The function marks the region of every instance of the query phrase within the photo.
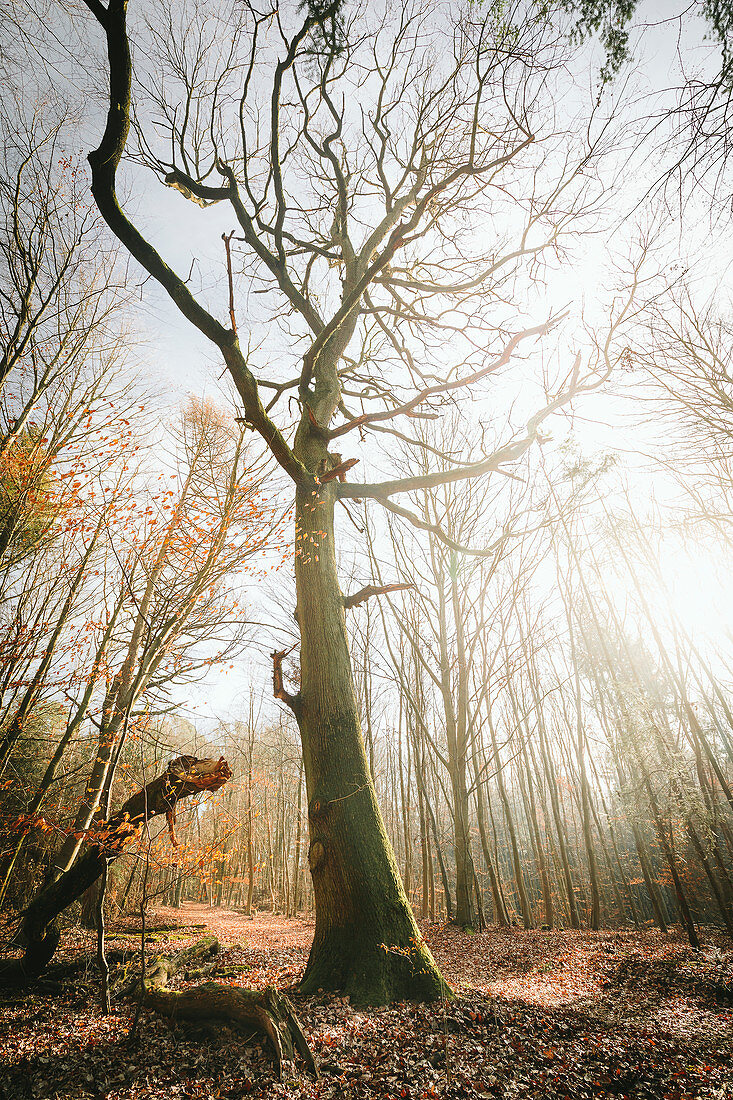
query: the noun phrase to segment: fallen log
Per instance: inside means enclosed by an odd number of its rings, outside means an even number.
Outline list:
[[[209,982],[178,992],[150,986],[146,978],[143,992],[139,995],[144,1006],[171,1019],[190,1020],[200,1023],[214,1021],[240,1027],[247,1025],[266,1034],[272,1045],[278,1078],[282,1078],[283,1060],[292,1061],[297,1050],[309,1071],[315,1078],[319,1077],[317,1066],[292,1005],[288,998],[270,985],[261,991]]]
[[[93,841],[71,867],[40,890],[23,913],[15,940],[25,944],[25,955],[0,967],[0,984],[17,984],[39,977],[53,956],[61,938],[56,918],[99,878],[105,866],[121,855],[127,845],[135,838],[146,821],[163,814],[167,816],[171,831],[177,802],[200,792],[218,790],[231,776],[231,770],[223,757],[218,760],[182,756],[172,761],[163,773],[129,798],[120,809],[105,821],[96,823],[93,834]]]
[[[147,970],[144,980],[125,981],[124,989],[145,1007],[172,1020],[193,1021],[198,1024],[217,1022],[240,1028],[245,1026],[264,1033],[271,1042],[278,1077],[282,1078],[283,1061],[294,1061],[296,1051],[301,1056],[309,1073],[318,1078],[318,1068],[292,1004],[287,997],[272,986],[257,990],[209,982],[181,991],[172,991],[165,988],[173,976],[183,974],[206,963],[220,950],[216,938],[209,935],[173,956],[156,958]]]
[[[214,966],[216,957],[221,949],[216,936],[208,935],[201,938],[172,956],[158,956],[146,965],[146,981],[151,988],[166,986],[173,977],[180,974],[188,978],[196,976],[206,969]],[[111,986],[111,992],[117,997],[129,996],[137,992],[141,982],[140,957],[138,953],[133,959],[127,960],[127,964],[119,968]]]

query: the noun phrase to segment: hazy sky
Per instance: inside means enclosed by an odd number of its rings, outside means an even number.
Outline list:
[[[606,216],[604,231],[576,245],[573,261],[551,270],[546,286],[535,295],[538,313],[567,307],[571,314],[562,333],[569,357],[585,344],[584,328],[602,324],[612,293],[615,265],[628,255],[640,230],[649,227],[650,213],[633,209],[662,167],[657,140],[663,129],[647,144],[648,156],[634,158]],[[152,174],[136,166],[127,166],[121,175],[123,201],[139,227],[180,275],[191,273],[191,286],[204,294],[219,318],[226,321],[226,295],[221,234],[234,228],[234,218],[223,205],[201,210],[155,180]],[[680,82],[682,68],[712,71],[718,59],[717,48],[704,41],[705,28],[699,20],[675,18],[687,4],[650,0],[639,7],[639,30],[632,34],[633,66],[605,96],[618,98],[630,131],[674,97],[666,90]],[[164,406],[173,408],[190,393],[214,395],[227,387],[219,357],[211,345],[180,317],[171,301],[150,279],[141,288],[141,301],[131,312],[131,322],[140,339],[132,357]],[[573,423],[559,419],[552,427],[557,440],[572,432],[583,450],[617,450],[623,457],[635,485],[658,493],[667,491],[658,472],[652,475],[647,453],[658,437],[658,426],[630,392],[633,380],[621,378],[612,390],[577,405]],[[71,97],[84,96],[86,108],[69,133],[73,152],[81,158],[96,143],[102,131],[104,114],[104,76],[99,64],[99,29],[90,16],[75,15],[72,28],[60,6],[54,5],[47,32],[56,39],[57,53],[54,63],[58,91],[63,97],[65,81]],[[662,266],[695,263],[701,295],[717,291],[727,306],[728,287],[725,278],[730,255],[722,226],[714,228],[715,249],[710,249],[711,235],[706,203],[688,200],[683,221],[657,207],[655,213]],[[262,319],[268,304],[241,284],[236,291],[241,341],[246,344],[249,330],[255,347],[254,365],[265,370],[286,351],[281,339],[260,324],[248,324],[252,309]],[[215,677],[191,694],[210,712],[221,711],[239,694],[248,690],[246,669]],[[577,103],[596,94],[600,52],[589,45],[573,61]],[[134,33],[149,5],[132,0],[128,19]],[[265,660],[253,656],[251,674],[268,688]],[[627,164],[627,150],[619,147],[616,170]],[[258,647],[267,653],[273,635]],[[386,468],[376,451],[371,460]]]

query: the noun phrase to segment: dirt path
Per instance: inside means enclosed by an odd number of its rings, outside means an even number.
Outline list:
[[[270,950],[302,948],[307,952],[313,937],[314,921],[297,918],[291,919],[278,914],[259,912],[248,918],[241,912],[220,908],[213,908],[203,904],[187,903],[179,909],[156,906],[155,912],[158,923],[187,927],[198,924],[203,925],[218,937],[222,944],[244,943]]]

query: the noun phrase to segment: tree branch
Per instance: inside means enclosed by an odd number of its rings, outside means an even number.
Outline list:
[[[406,520],[414,526],[433,534],[438,540],[451,549],[464,555],[485,558],[495,557],[499,551],[509,538],[513,536],[514,532],[510,530],[506,531],[488,547],[482,549],[465,546],[455,541],[437,524],[431,523],[410,510],[389,500],[379,501],[386,510]]]
[[[566,405],[581,392],[588,392],[597,388],[605,382],[610,373],[610,366],[591,382],[578,383],[581,356],[577,355],[567,388],[541,409],[528,421],[525,436],[510,442],[482,460],[449,470],[441,470],[380,483],[344,483],[337,486],[336,490],[338,498],[367,498],[376,499],[385,506],[388,499],[394,495],[422,489],[430,489],[498,471],[502,464],[516,461],[526,453],[538,437],[540,424],[555,412]]]
[[[423,388],[409,401],[397,407],[373,413],[366,413],[356,417],[348,423],[330,431],[329,438],[334,439],[358,427],[390,419],[400,415],[408,415],[422,403],[432,397],[473,384],[506,365],[514,351],[523,340],[536,336],[544,335],[563,318],[554,318],[542,324],[515,334],[508,342],[500,355],[488,365],[463,378],[457,379],[451,382],[439,383]]]
[[[292,695],[285,689],[283,680],[282,663],[284,657],[290,653],[294,647],[290,647],[290,649],[275,651],[270,655],[273,662],[273,693],[274,697],[286,703],[295,714],[299,706],[299,694]]]
[[[96,824],[94,832],[94,842],[70,868],[36,894],[22,917],[21,932],[28,944],[23,959],[12,961],[0,970],[0,984],[15,983],[39,976],[52,957],[60,940],[60,933],[56,923],[58,916],[100,877],[106,865],[121,854],[146,821],[161,814],[171,814],[179,800],[204,791],[217,791],[233,774],[224,758],[217,760],[182,756],[172,761],[164,773],[133,794],[109,820]]]
[[[313,480],[306,468],[295,456],[281,432],[267,414],[260,399],[256,380],[248,366],[235,332],[226,328],[196,300],[184,282],[165,262],[153,246],[145,240],[120,207],[116,194],[116,174],[125,149],[130,127],[132,65],[126,25],[126,0],[111,0],[106,10],[93,0],[86,0],[87,5],[105,30],[110,74],[109,107],[105,130],[99,147],[88,155],[92,178],[91,190],[99,210],[111,230],[141,265],[166,291],[184,316],[220,350],[242,400],[247,422],[261,435],[275,458],[297,484]]]
[[[407,590],[415,587],[412,583],[394,583],[392,584],[380,586],[370,585],[365,586],[353,594],[344,598],[344,609],[350,609],[355,608],[368,600],[369,598],[397,591]]]

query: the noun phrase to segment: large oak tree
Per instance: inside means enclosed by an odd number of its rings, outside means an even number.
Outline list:
[[[525,424],[471,456],[434,452],[435,466],[415,476],[347,481],[358,454],[380,466],[379,444],[394,437],[431,457],[431,447],[409,429],[418,418],[437,416],[463,398],[479,399],[516,356],[549,331],[552,321],[529,326],[515,305],[517,272],[557,251],[564,231],[595,211],[603,193],[593,166],[606,129],[587,121],[578,142],[554,124],[548,92],[563,56],[545,17],[509,21],[492,5],[282,4],[168,5],[157,20],[147,24],[141,10],[128,30],[126,0],[85,0],[105,37],[109,69],[109,110],[102,142],[90,156],[93,195],[110,229],[168,294],[183,317],[218,349],[241,400],[242,420],[265,444],[292,482],[295,504],[297,618],[301,638],[299,691],[290,695],[283,682],[280,654],[275,654],[275,694],[292,708],[302,736],[317,927],[302,989],[341,989],[363,1004],[440,997],[446,988],[415,924],[383,824],[364,749],[354,691],[345,617],[350,602],[339,586],[333,515],[338,503],[370,501],[420,526],[426,522],[402,502],[416,491],[500,472],[527,453],[548,417],[605,375],[575,361],[525,416]],[[121,206],[116,177],[127,152],[170,188],[170,218],[183,218],[181,199],[226,210],[236,228],[224,238],[222,277],[211,299],[170,267]],[[247,353],[237,331],[245,326],[268,333],[257,352]],[[437,537],[459,549],[437,524]]]

